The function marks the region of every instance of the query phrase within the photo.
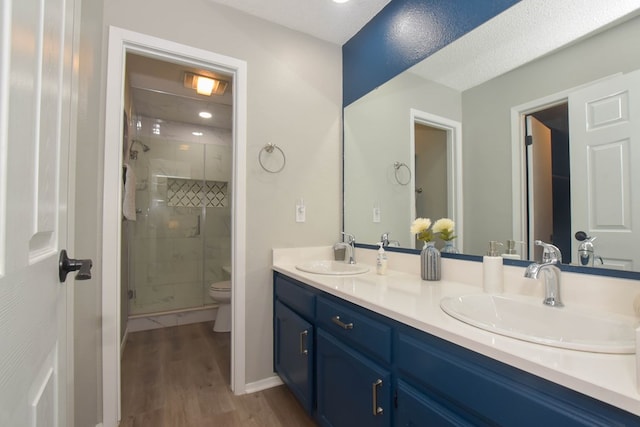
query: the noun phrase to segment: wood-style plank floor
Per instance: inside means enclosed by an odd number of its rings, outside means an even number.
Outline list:
[[[121,427],[209,427],[261,426],[268,427],[289,426],[293,427],[316,426],[287,388],[282,386],[243,396],[235,396],[230,389],[230,333],[212,333],[212,322],[203,323],[137,332],[129,334],[122,361],[122,416]]]

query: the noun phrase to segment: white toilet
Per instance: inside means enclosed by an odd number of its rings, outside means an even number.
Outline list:
[[[213,330],[215,332],[230,332],[231,328],[231,281],[222,281],[211,284],[209,291],[211,298],[218,303],[218,310],[217,312]]]
[[[225,280],[210,284],[209,294],[213,300],[218,303],[218,310],[217,312],[213,330],[215,332],[231,332],[231,280]],[[231,278],[231,268],[227,266],[222,267],[223,273],[223,278]]]

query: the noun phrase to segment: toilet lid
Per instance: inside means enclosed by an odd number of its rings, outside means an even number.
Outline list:
[[[220,282],[216,282],[211,284],[210,287],[211,290],[220,290],[224,291],[225,290],[230,290],[231,285],[231,281],[222,281]]]

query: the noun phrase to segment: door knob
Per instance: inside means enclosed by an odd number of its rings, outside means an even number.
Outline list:
[[[71,259],[67,256],[67,252],[63,249],[60,253],[59,264],[59,278],[61,283],[66,281],[67,274],[73,271],[79,271],[75,278],[77,280],[87,280],[91,278],[92,259],[81,260],[77,259]]]
[[[589,238],[589,236],[583,231],[579,231],[575,233],[575,238],[579,241],[583,241]]]

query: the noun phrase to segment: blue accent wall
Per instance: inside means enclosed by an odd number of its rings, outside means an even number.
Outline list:
[[[343,106],[346,106],[387,81],[508,8],[520,0],[391,0],[391,2],[343,46]]]

